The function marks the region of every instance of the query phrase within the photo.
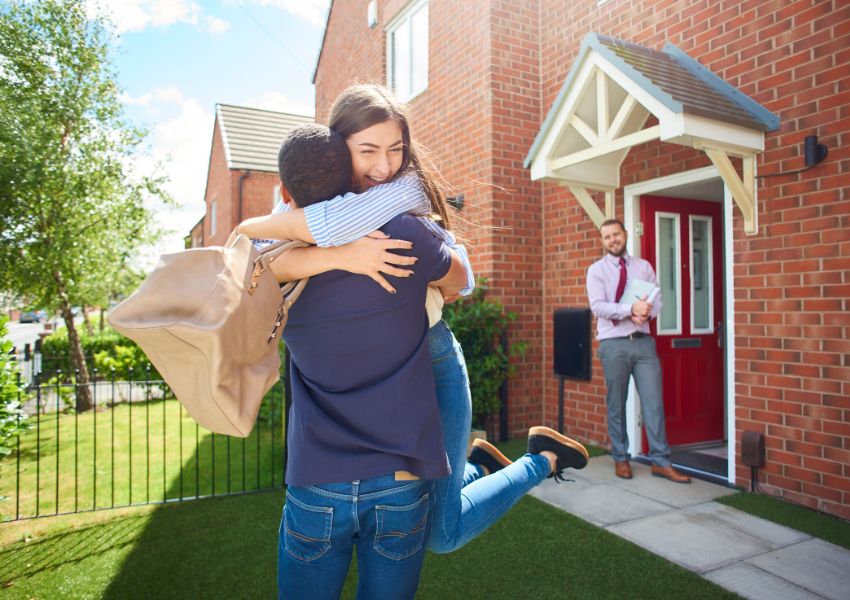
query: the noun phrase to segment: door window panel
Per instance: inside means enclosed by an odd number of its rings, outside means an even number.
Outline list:
[[[690,291],[691,303],[691,333],[712,333],[713,314],[712,291],[713,283],[711,275],[713,271],[712,266],[712,260],[711,217],[690,216],[690,245],[691,249],[690,270],[691,287]]]
[[[681,261],[681,255],[679,235],[680,227],[679,215],[675,214],[657,212],[656,217],[656,255],[657,273],[662,300],[662,308],[658,320],[658,334],[681,334],[681,293],[678,274]]]

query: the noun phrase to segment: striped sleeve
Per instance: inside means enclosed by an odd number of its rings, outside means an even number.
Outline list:
[[[377,229],[399,214],[410,213],[417,215],[429,214],[430,204],[416,175],[405,175],[389,183],[377,185],[360,194],[349,193],[331,200],[311,205],[304,208],[306,222],[311,234],[319,246],[326,247],[343,245],[359,238]]]
[[[455,236],[450,232],[431,219],[424,217],[420,219],[429,231],[438,239],[442,240],[446,246],[455,251],[463,264],[467,279],[467,285],[459,291],[459,295],[463,296],[467,296],[471,294],[475,287],[475,281],[474,274],[466,248],[461,244],[457,243]]]

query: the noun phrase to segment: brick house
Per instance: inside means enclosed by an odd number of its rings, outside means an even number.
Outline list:
[[[301,124],[313,122],[311,117],[245,107],[217,104],[205,193],[205,214],[191,230],[187,240],[187,247],[222,245],[235,226],[244,219],[269,213],[279,193],[277,155],[281,141],[292,128]]]
[[[767,458],[758,475],[762,490],[847,519],[850,515],[850,239],[850,152],[844,147],[850,140],[850,6],[836,0],[773,1],[543,0],[333,0],[315,73],[317,122],[325,122],[334,97],[353,81],[389,84],[410,106],[415,136],[430,149],[444,176],[464,197],[465,216],[478,226],[466,232],[476,270],[489,278],[491,291],[519,315],[510,337],[527,341],[529,347],[509,388],[509,434],[522,435],[531,424],[557,425],[560,380],[553,375],[553,312],[561,307],[586,307],[585,273],[602,252],[596,227],[606,215],[623,219],[630,232],[629,251],[653,262],[665,288],[665,312],[654,331],[663,363],[668,430],[678,462],[720,481],[747,486],[751,469],[741,461],[741,436],[747,431],[763,434]],[[591,381],[567,381],[564,396],[566,430],[584,441],[606,446],[604,383],[600,362],[593,358]],[[628,410],[633,455],[643,453],[637,404],[632,392]],[[816,135],[809,143],[811,168],[805,163],[805,138]]]

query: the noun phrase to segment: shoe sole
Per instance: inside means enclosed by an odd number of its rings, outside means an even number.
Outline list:
[[[487,454],[503,467],[513,464],[513,461],[510,460],[493,445],[485,440],[477,438],[473,442],[473,449],[476,448]]]
[[[685,484],[691,483],[691,479],[689,478],[686,480],[678,480],[672,479],[661,473],[652,472],[651,475],[655,477],[663,478],[674,483]]]
[[[528,436],[543,436],[548,437],[564,445],[574,449],[581,453],[586,459],[589,459],[589,454],[585,447],[580,443],[550,428],[543,426],[534,426],[529,429]]]

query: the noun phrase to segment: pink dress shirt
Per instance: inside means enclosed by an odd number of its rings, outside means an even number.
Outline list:
[[[619,258],[607,253],[604,257],[592,264],[588,269],[586,286],[591,310],[597,318],[597,340],[602,340],[612,338],[625,337],[635,332],[650,333],[649,321],[640,326],[631,321],[631,303],[624,307],[615,301],[616,292],[620,274]],[[623,254],[626,260],[627,282],[633,278],[648,281],[658,286],[656,275],[650,263],[643,259]],[[654,318],[659,314],[662,304],[661,293],[654,299],[650,318]]]

